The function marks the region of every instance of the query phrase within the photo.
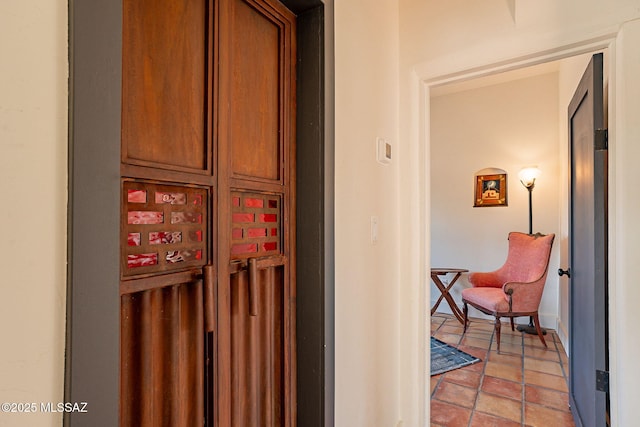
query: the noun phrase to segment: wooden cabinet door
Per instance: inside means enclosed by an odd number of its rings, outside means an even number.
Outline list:
[[[218,342],[219,361],[218,368],[219,426],[295,426],[295,169],[294,118],[295,72],[295,17],[276,1],[220,0],[219,5],[219,122],[217,146],[219,159],[218,298],[219,327]]]
[[[295,16],[275,0],[123,0],[123,22],[121,280],[121,426],[295,426],[295,166]]]

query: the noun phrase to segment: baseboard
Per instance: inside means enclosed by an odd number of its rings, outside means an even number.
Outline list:
[[[558,317],[557,323],[558,325],[557,330],[556,330],[567,356],[569,356],[569,343],[568,332],[566,327]]]

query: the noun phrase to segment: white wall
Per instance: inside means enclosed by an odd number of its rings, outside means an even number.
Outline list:
[[[640,381],[640,368],[634,360],[640,349],[633,326],[636,322],[637,303],[640,299],[640,288],[634,285],[640,266],[633,258],[637,252],[632,244],[640,239],[640,225],[632,219],[638,216],[639,198],[632,184],[639,173],[632,163],[640,157],[640,121],[640,89],[637,77],[640,73],[640,53],[637,48],[640,43],[640,3],[636,0],[573,0],[562,2],[543,0],[536,2],[489,0],[475,6],[462,0],[443,2],[416,0],[400,0],[400,94],[400,139],[405,145],[404,150],[417,152],[424,143],[428,144],[429,123],[422,118],[429,115],[429,104],[423,97],[434,83],[563,57],[609,47],[615,67],[610,92],[610,123],[610,205],[610,307],[611,407],[612,425],[633,425],[640,416],[640,407],[633,402],[636,386]],[[423,172],[430,172],[427,163],[421,167],[401,169],[401,183],[409,176],[425,180]],[[401,196],[407,199],[417,197],[427,205],[431,202],[428,191],[420,192],[418,187],[416,194]],[[415,352],[420,352],[420,343],[414,343]],[[429,216],[425,214],[420,218],[428,224]],[[432,231],[428,229],[424,232],[428,239]]]
[[[431,196],[431,265],[441,267],[458,267],[476,271],[493,271],[505,262],[508,245],[507,236],[510,231],[528,232],[528,192],[519,181],[518,172],[525,167],[535,165],[542,171],[533,190],[533,232],[559,234],[559,201],[560,183],[566,179],[559,175],[558,124],[558,74],[553,72],[540,75],[443,95],[431,98],[431,143],[430,148]],[[507,171],[507,206],[473,207],[475,182],[474,173],[489,166]],[[546,285],[539,311],[543,327],[556,329],[558,298],[558,244],[554,243]],[[470,286],[465,273],[451,291],[461,307],[461,290]],[[439,290],[431,284],[431,304],[439,297]],[[471,307],[470,316],[487,317]],[[439,310],[451,313],[446,302],[440,305]],[[527,323],[529,318],[519,320]]]
[[[397,2],[392,0],[377,1],[351,0],[335,2],[335,191],[335,391],[335,425],[348,427],[395,426],[399,420],[398,397],[398,295],[402,286],[398,279],[397,255],[398,251],[397,226],[402,210],[397,207],[398,159],[403,156],[398,139],[398,17]],[[376,161],[376,137],[384,138],[392,144],[392,163],[384,166]],[[379,236],[376,245],[370,242],[370,216],[378,216]]]
[[[0,402],[35,402],[38,410],[36,414],[0,413],[0,426],[53,426],[61,424],[61,415],[40,412],[39,402],[59,402],[63,400],[63,384],[66,269],[67,77],[67,0],[5,0],[0,3],[0,154],[0,173],[4,202],[0,214],[0,221],[3,225],[3,243],[0,247],[2,278],[0,285],[0,323],[2,327],[0,374]]]

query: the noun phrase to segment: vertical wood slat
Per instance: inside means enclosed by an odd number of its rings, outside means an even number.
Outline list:
[[[140,323],[139,330],[139,334],[140,346],[138,350],[139,354],[133,354],[132,357],[140,359],[140,371],[138,380],[141,384],[138,388],[140,394],[138,398],[141,410],[140,419],[140,423],[141,427],[153,424],[153,392],[152,371],[153,363],[151,346],[152,342],[151,299],[152,291],[146,291],[141,294],[140,303],[140,308],[136,311],[140,314],[140,318],[136,320]],[[135,376],[137,373],[131,373]]]
[[[122,386],[121,426],[142,427],[170,426],[175,427],[189,427],[203,424],[204,414],[204,355],[203,289],[201,281],[171,286],[122,295],[121,299],[122,313],[121,334]]]
[[[271,427],[284,425],[284,386],[283,382],[284,366],[284,345],[283,334],[284,322],[283,309],[284,299],[282,267],[270,267],[258,270],[256,294],[254,299],[258,305],[258,316],[251,316],[249,308],[249,274],[245,270],[231,276],[231,327],[232,355],[231,359],[233,376],[231,380],[232,409],[231,426],[260,426]]]

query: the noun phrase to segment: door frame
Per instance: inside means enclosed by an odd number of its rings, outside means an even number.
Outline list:
[[[430,225],[428,215],[431,203],[429,191],[430,171],[428,154],[430,149],[430,88],[528,67],[584,54],[593,53],[607,49],[610,54],[605,59],[605,66],[608,70],[608,87],[605,87],[605,97],[611,100],[615,90],[616,66],[615,58],[617,33],[610,33],[596,39],[588,39],[554,49],[536,52],[523,56],[514,57],[497,62],[480,65],[474,64],[466,64],[461,68],[452,65],[444,60],[418,64],[413,69],[413,78],[411,82],[411,116],[419,119],[411,123],[411,144],[420,155],[417,174],[419,181],[419,203],[422,208],[420,214],[419,229],[422,246],[417,260],[429,259],[430,233]],[[430,298],[430,287],[426,271],[431,267],[428,261],[424,266],[420,264],[420,289],[425,289],[418,299],[421,326],[428,324],[430,313],[428,309]],[[417,367],[424,372],[424,383],[419,384],[424,389],[428,383],[428,366],[430,349],[419,349],[419,360],[425,365]],[[615,145],[615,110],[610,100],[608,114],[610,148]],[[611,250],[615,236],[614,223],[612,219],[609,223],[609,271],[613,271],[614,256]],[[426,397],[419,404],[420,414],[424,414],[424,420],[430,420],[430,409]],[[615,418],[614,403],[617,394],[612,388],[610,393],[611,415]],[[615,306],[615,297],[609,282],[609,313],[612,313],[611,307]],[[615,329],[615,318],[609,316],[610,343]],[[561,237],[566,236],[569,230],[566,221],[561,224]],[[568,264],[566,249],[561,254],[560,266]],[[616,357],[616,347],[610,345],[609,352],[610,360]],[[613,207],[611,198],[609,204],[610,218],[614,217],[612,211]],[[609,176],[610,188],[614,185],[613,177]]]
[[[67,309],[64,401],[87,402],[88,413],[64,413],[64,426],[118,426],[119,415],[120,317],[119,277],[120,193],[120,156],[122,37],[122,1],[102,0],[69,1],[69,173],[67,300]],[[333,0],[282,0],[284,4],[297,14],[305,25],[298,25],[299,53],[305,56],[306,67],[298,66],[297,132],[298,146],[298,172],[297,198],[305,210],[298,209],[298,260],[297,317],[298,397],[298,424],[318,427],[334,425],[334,208],[334,123]],[[302,369],[309,364],[314,369]]]

